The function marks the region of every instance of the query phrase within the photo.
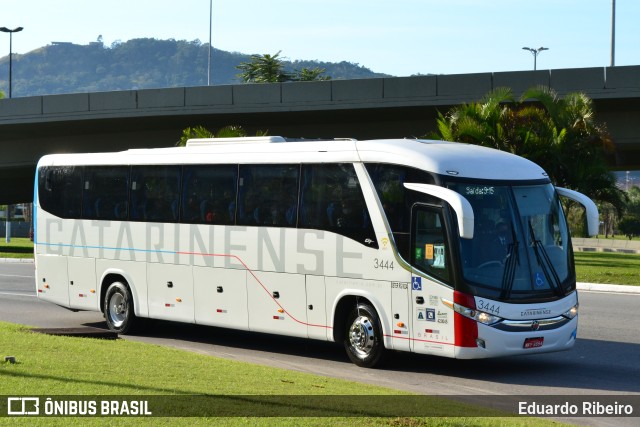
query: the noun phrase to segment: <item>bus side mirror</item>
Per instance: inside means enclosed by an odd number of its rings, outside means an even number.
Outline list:
[[[404,183],[404,187],[408,189],[432,196],[445,201],[449,204],[456,214],[459,232],[461,238],[472,239],[474,235],[474,213],[471,205],[467,199],[455,191],[439,186],[428,184]]]
[[[599,213],[596,205],[590,198],[583,194],[575,191],[560,187],[555,187],[559,195],[580,203],[586,209],[587,223],[587,232],[589,237],[597,235],[599,231]]]

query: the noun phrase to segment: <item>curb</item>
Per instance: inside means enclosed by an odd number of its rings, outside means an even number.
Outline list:
[[[34,259],[32,258],[0,258],[0,262],[11,263],[34,263]]]
[[[606,284],[584,283],[578,282],[576,286],[578,290],[586,291],[601,292],[615,293],[628,294],[640,294],[640,286],[619,285],[613,284]]]

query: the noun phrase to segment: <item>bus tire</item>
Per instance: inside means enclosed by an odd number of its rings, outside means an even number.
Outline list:
[[[385,352],[382,330],[378,315],[373,307],[367,303],[358,303],[347,317],[345,334],[343,340],[345,349],[350,360],[359,367],[372,368],[380,364],[384,360]]]
[[[129,288],[123,283],[117,281],[110,284],[105,295],[104,304],[104,315],[109,329],[120,334],[125,334],[132,331],[136,318],[134,311],[133,300]]]

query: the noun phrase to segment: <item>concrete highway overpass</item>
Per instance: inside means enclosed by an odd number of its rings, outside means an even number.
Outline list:
[[[358,139],[421,136],[435,129],[437,111],[446,112],[452,105],[476,101],[495,87],[510,86],[517,97],[530,86],[542,85],[552,88],[561,95],[575,91],[585,91],[594,101],[598,120],[605,122],[616,143],[617,157],[613,170],[640,170],[640,65],[608,68],[591,68],[426,76],[270,84],[247,84],[38,96],[0,100],[0,204],[26,202],[32,199],[34,170],[38,159],[46,153],[118,151],[133,148],[173,146],[187,126],[202,125],[214,129],[229,125],[240,125],[249,131],[268,130],[269,134],[296,137],[353,137]]]

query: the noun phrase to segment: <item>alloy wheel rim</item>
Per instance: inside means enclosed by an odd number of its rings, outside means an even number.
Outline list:
[[[109,311],[109,316],[112,323],[115,327],[119,327],[123,324],[126,319],[126,315],[127,307],[126,301],[123,295],[119,293],[115,293],[115,294],[111,296],[109,303],[110,310]]]
[[[360,358],[364,358],[370,354],[375,341],[374,329],[370,319],[364,316],[358,316],[353,322],[349,330],[349,342],[351,347]]]

